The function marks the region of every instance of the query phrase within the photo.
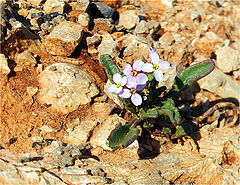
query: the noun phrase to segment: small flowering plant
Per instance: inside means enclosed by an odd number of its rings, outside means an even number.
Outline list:
[[[210,73],[215,68],[215,63],[210,60],[206,60],[200,63],[192,65],[182,71],[180,75],[175,77],[175,81],[170,90],[166,91],[167,90],[166,86],[158,87],[158,84],[163,81],[164,76],[163,71],[171,68],[170,63],[161,59],[154,49],[152,49],[148,56],[149,62],[143,62],[147,59],[137,59],[132,66],[129,64],[125,64],[123,71],[115,64],[110,55],[106,54],[101,56],[101,61],[108,77],[112,84],[106,90],[110,93],[118,94],[117,95],[120,101],[124,106],[124,108],[131,112],[134,118],[132,121],[124,125],[118,124],[108,137],[108,144],[111,148],[115,149],[127,147],[129,145],[136,139],[139,133],[139,129],[135,127],[142,122],[146,125],[152,124],[150,125],[158,124],[158,118],[162,116],[169,122],[169,126],[164,126],[161,131],[164,135],[172,139],[187,135],[192,128],[191,124],[186,124],[181,121],[181,116],[178,109],[175,105],[175,101],[181,97],[181,93],[190,85]]]

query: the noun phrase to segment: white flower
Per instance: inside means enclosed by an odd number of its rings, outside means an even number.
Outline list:
[[[127,77],[120,77],[122,76],[118,73],[117,73],[113,75],[113,81],[116,83],[111,85],[107,88],[108,93],[109,92],[118,94],[121,93],[123,90],[123,86],[126,85],[127,81]]]

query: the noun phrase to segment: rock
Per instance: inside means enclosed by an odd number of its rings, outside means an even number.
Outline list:
[[[90,47],[94,45],[100,44],[100,43],[102,39],[100,35],[98,34],[94,34],[93,36],[89,37],[86,38],[87,46]]]
[[[230,98],[228,97],[236,98],[239,102],[240,100],[240,84],[239,82],[234,80],[229,76],[224,73],[220,70],[216,68],[209,74],[209,75],[198,81],[200,87],[214,93],[224,98]]]
[[[159,42],[161,45],[169,46],[172,45],[172,44],[174,40],[174,38],[171,32],[167,32],[165,33],[160,37]]]
[[[89,0],[79,0],[75,1],[70,3],[70,4],[73,10],[76,10],[82,12],[80,13],[85,13],[87,12],[89,8],[90,2]]]
[[[0,54],[0,68],[1,74],[8,75],[10,72],[11,71],[8,66],[8,62],[7,59],[4,54]]]
[[[77,126],[73,128],[68,129],[67,131],[68,133],[66,137],[65,135],[65,138],[68,142],[74,144],[72,145],[76,145],[84,143],[89,139],[91,133],[94,129],[97,126],[98,122],[97,120],[87,120],[79,122]]]
[[[240,80],[240,69],[238,70],[233,72],[233,75],[236,80]]]
[[[77,45],[81,42],[83,33],[82,32],[82,27],[80,24],[68,21],[63,21],[65,22],[62,22],[54,28],[52,32],[49,34],[45,40],[43,40],[43,43],[46,48],[48,52],[54,55],[66,56],[70,56],[75,49]]]
[[[235,50],[229,47],[224,46],[226,47],[221,47],[216,50],[217,60],[217,65],[223,72],[228,73],[229,73],[236,70],[240,69],[240,52],[239,50]]]
[[[151,20],[147,22],[150,34],[152,34],[156,32],[160,29],[160,23],[155,20]]]
[[[99,19],[94,19],[94,27],[92,31],[94,33],[98,33],[104,31],[109,32],[107,33],[111,33],[112,32],[114,27],[111,23],[109,19],[101,18],[97,18]]]
[[[32,96],[36,94],[38,90],[38,87],[34,87],[28,86],[27,89],[27,94],[28,92],[29,96]]]
[[[134,31],[135,34],[143,34],[147,35],[149,32],[149,30],[147,22],[145,20],[141,20],[137,26],[136,27]]]
[[[117,124],[122,123],[123,125],[127,122],[122,118],[121,119],[118,115],[114,114],[116,115],[111,115],[108,119],[104,121],[98,126],[97,131],[94,131],[94,132],[93,136],[92,136],[90,141],[93,146],[100,146],[105,149],[108,150],[112,150],[111,148],[107,146],[106,142],[108,137],[113,129],[115,128]]]
[[[139,22],[140,20],[138,16],[136,15],[135,11],[131,10],[128,10],[124,11],[124,12],[120,14],[119,23],[119,25],[123,25],[126,29],[130,30],[136,26]]]
[[[113,57],[118,57],[120,53],[119,49],[118,45],[119,46],[117,42],[114,42],[110,43],[100,44],[98,47],[98,57],[100,60],[100,56],[106,54],[108,54],[112,56]]]
[[[39,128],[42,132],[43,133],[54,132],[58,131],[57,130],[47,125],[42,126],[41,128]]]
[[[36,59],[34,57],[30,51],[27,50],[17,55],[16,61],[17,65],[14,69],[14,71],[22,71],[22,69],[27,68],[31,67],[30,68],[34,67],[37,63]]]
[[[77,109],[79,105],[86,104],[90,102],[92,97],[97,95],[99,92],[95,84],[92,76],[86,72],[72,65],[64,63],[58,63],[47,67],[39,76],[39,81],[41,85],[39,96],[39,101],[43,104],[52,105],[48,108],[67,114]]]
[[[119,16],[117,11],[109,6],[104,4],[100,2],[92,2],[90,6],[91,17],[92,16],[94,18],[104,18],[109,19],[111,18],[113,20],[118,20],[118,16]]]
[[[64,0],[48,0],[44,3],[43,7],[44,11],[48,14],[49,13],[57,12],[60,13],[64,13],[66,6],[66,4]]]
[[[79,15],[78,20],[78,24],[79,22],[82,26],[87,27],[88,27],[90,19],[89,15],[87,14],[89,13],[83,13]]]

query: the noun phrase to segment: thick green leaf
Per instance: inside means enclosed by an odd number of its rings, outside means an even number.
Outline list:
[[[182,137],[187,135],[191,132],[193,127],[192,126],[191,124],[187,123],[183,123],[183,124],[178,126],[176,131],[175,134],[173,134],[171,138],[174,139]]]
[[[112,59],[112,57],[108,54],[104,54],[106,55],[101,55],[100,60],[103,66],[108,77],[113,84],[113,74],[120,73],[120,74],[122,73],[118,66],[115,63]]]
[[[178,125],[180,123],[181,119],[179,111],[177,107],[175,107],[174,102],[172,99],[168,99],[168,101],[165,101],[163,106],[159,109],[158,110],[158,114],[161,115],[167,115],[169,117],[171,121],[174,125]]]
[[[215,67],[215,63],[213,61],[209,60],[204,60],[204,61],[190,66],[183,70],[179,76],[175,78],[175,81],[174,86],[173,84],[175,90],[183,90],[186,86],[191,84],[204,77],[213,71]]]
[[[107,141],[108,146],[114,149],[124,148],[130,145],[133,141],[137,139],[137,135],[139,134],[139,130],[136,128],[135,127],[131,128],[131,127],[133,123],[131,122],[132,123],[124,124],[126,125],[118,124],[117,126],[111,133],[108,138]]]
[[[162,129],[163,133],[167,136],[165,137],[171,138],[171,129],[167,127],[163,127]]]
[[[157,118],[159,116],[157,108],[148,109],[146,110],[143,108],[142,108],[139,110],[140,114],[140,119],[155,118]]]

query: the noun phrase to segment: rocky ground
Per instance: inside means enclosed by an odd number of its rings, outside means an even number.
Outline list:
[[[109,1],[71,0],[27,0],[7,1],[1,0],[1,35],[0,39],[1,47],[0,61],[1,77],[0,171],[0,184],[161,184],[240,184],[240,130],[237,110],[239,106],[240,96],[240,31],[239,27],[240,13],[240,6],[238,1],[209,0],[187,1],[163,0],[156,1],[142,0],[113,0]],[[215,61],[216,67],[212,73],[187,90],[182,100],[182,110],[185,115],[197,118],[210,108],[217,104],[214,114],[202,121],[202,127],[197,131],[182,139],[182,142],[171,141],[164,137],[150,135],[143,128],[142,135],[129,148],[113,151],[106,145],[107,137],[116,124],[128,122],[130,115],[121,109],[105,92],[107,77],[99,60],[101,55],[110,54],[119,66],[123,67],[125,63],[131,63],[142,55],[146,57],[151,47],[155,48],[161,58],[170,62],[173,69],[179,70],[193,63],[208,59]],[[168,72],[163,79],[165,84],[175,76]],[[227,109],[228,104],[233,110]]]

